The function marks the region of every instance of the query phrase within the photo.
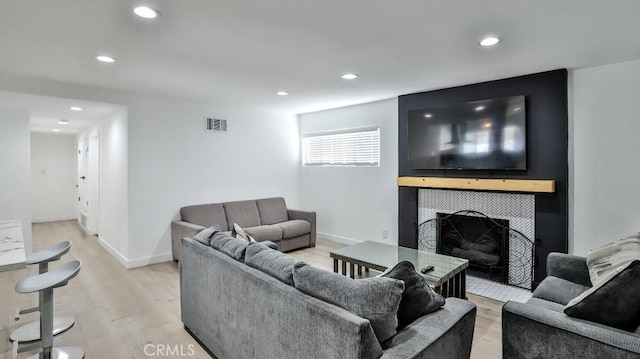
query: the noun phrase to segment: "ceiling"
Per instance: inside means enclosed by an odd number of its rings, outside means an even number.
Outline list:
[[[50,132],[54,129],[58,129],[60,134],[77,134],[83,131],[117,111],[121,110],[122,106],[95,102],[84,101],[27,94],[7,92],[0,92],[0,107],[19,109],[29,112],[30,118],[30,130],[36,132]],[[83,111],[72,111],[70,107],[80,107]],[[60,124],[59,120],[68,120],[68,124]]]
[[[640,58],[640,1],[636,0],[528,0],[268,0],[182,0],[82,0],[2,0],[0,4],[0,73],[49,79],[137,92],[168,94],[209,100],[233,105],[282,110],[300,113],[389,98],[404,94],[561,68],[583,68]],[[132,15],[132,8],[142,3],[158,9],[162,14],[157,20],[145,20]],[[490,33],[504,40],[493,48],[481,48],[476,43]],[[94,56],[106,53],[119,59],[115,64],[97,63]],[[345,72],[355,72],[361,77],[351,81],[339,78]],[[288,91],[290,96],[276,96],[278,90]]]

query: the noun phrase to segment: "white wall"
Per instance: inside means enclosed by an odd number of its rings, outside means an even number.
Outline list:
[[[74,219],[77,213],[77,160],[75,135],[55,133],[31,132],[31,166],[32,200],[32,214],[34,223]]]
[[[1,108],[0,110],[0,220],[8,220],[17,219],[21,220],[26,251],[31,253],[32,243],[32,236],[31,223],[32,219],[31,202],[31,180],[29,114],[25,111]]]
[[[171,259],[170,221],[178,217],[180,207],[197,203],[205,203],[273,196],[283,196],[290,207],[300,207],[298,173],[297,121],[294,114],[273,112],[250,108],[250,100],[242,109],[213,101],[197,101],[159,96],[149,96],[54,81],[4,75],[0,77],[0,90],[116,104],[127,107],[127,120],[112,124],[116,126],[126,126],[126,140],[114,136],[112,140],[122,148],[126,141],[127,165],[126,175],[121,166],[125,158],[114,159],[115,169],[101,169],[101,208],[106,196],[114,196],[112,213],[121,215],[108,230],[118,231],[108,235],[101,222],[99,236],[108,236],[114,239],[106,239],[123,256],[113,253],[125,266],[130,267]],[[227,119],[229,132],[225,134],[204,133],[204,116]],[[115,193],[103,193],[103,176],[117,176],[113,184],[122,190]],[[106,139],[101,132],[101,163]],[[117,127],[114,133],[125,134],[125,128]],[[119,184],[125,175],[128,185]],[[120,198],[124,192],[127,198]]]
[[[304,167],[300,165],[300,197],[303,208],[317,211],[318,231],[319,236],[347,243],[354,241],[371,240],[393,244],[397,244],[398,222],[398,191],[396,183],[398,167],[397,159],[398,151],[397,98],[360,105],[300,115],[299,124],[301,134],[340,129],[374,126],[380,126],[380,138],[381,158],[379,167]],[[388,238],[383,238],[383,230],[388,231]]]
[[[129,229],[128,204],[128,122],[127,111],[125,107],[120,107],[93,127],[78,136],[78,142],[83,140],[88,144],[92,137],[99,137],[99,157],[98,200],[98,208],[94,206],[89,208],[89,216],[98,216],[97,229],[100,243],[125,266],[129,266],[129,240],[128,233]]]
[[[640,111],[638,107],[638,95],[640,91],[640,60],[572,71],[573,101],[573,164],[570,168],[571,172],[570,185],[573,189],[573,201],[569,203],[573,221],[572,236],[570,243],[571,252],[578,255],[586,255],[588,251],[609,242],[640,231],[640,192],[638,186],[640,175],[640,142],[638,138],[640,131]]]
[[[261,110],[231,108],[203,102],[139,97],[129,103],[129,167],[130,259],[138,263],[144,263],[150,260],[147,256],[170,255],[170,221],[178,216],[179,208],[186,205],[277,196],[283,196],[290,207],[298,207],[298,157],[297,126],[295,114],[271,113]],[[204,131],[204,116],[226,119],[228,123],[228,133],[208,133]]]

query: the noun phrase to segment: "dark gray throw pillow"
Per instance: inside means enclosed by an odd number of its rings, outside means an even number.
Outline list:
[[[636,260],[632,262],[619,273],[612,274],[610,278],[604,278],[603,283],[588,290],[570,302],[564,309],[564,313],[570,316],[606,325],[631,332],[635,331],[640,324],[640,261]]]
[[[214,233],[220,230],[218,226],[214,224],[214,226],[209,227],[202,230],[192,238],[199,242],[208,246],[210,246],[211,238]]]
[[[239,261],[244,262],[245,256],[245,252],[249,242],[242,240],[234,238],[231,236],[230,232],[215,232],[211,238],[211,247],[220,251]]]
[[[261,243],[250,243],[246,250],[245,257],[245,263],[250,266],[270,275],[289,285],[294,285],[293,276],[293,266],[298,260],[288,255],[273,249]]]
[[[413,264],[407,261],[404,261],[399,263],[390,270],[380,276],[402,280],[406,284],[404,289],[397,314],[398,320],[398,325],[397,330],[400,330],[418,318],[435,311],[441,308],[445,303],[445,298],[434,292],[423,277],[417,273]]]
[[[331,272],[313,267],[301,261],[294,264],[293,275],[295,287],[301,291],[311,296],[343,308],[361,317],[370,321],[373,330],[379,342],[383,342],[395,335],[398,321],[396,315],[404,287],[403,281],[390,278],[376,277],[356,280]]]

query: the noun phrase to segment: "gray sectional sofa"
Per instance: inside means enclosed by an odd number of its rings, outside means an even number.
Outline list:
[[[505,304],[502,311],[502,324],[503,358],[591,358],[595,359],[614,358],[640,358],[640,327],[634,333],[594,322],[567,316],[564,312],[565,307],[569,301],[591,288],[591,283],[585,257],[551,252],[547,259],[547,276],[534,291],[533,296],[527,303],[510,301]],[[639,300],[635,297],[629,300]]]
[[[215,234],[209,246],[189,237],[182,240],[182,258],[180,265],[181,317],[186,329],[219,359],[299,359],[444,358],[469,359],[475,322],[476,306],[471,302],[455,298],[447,298],[443,307],[414,321],[389,339],[380,344],[372,322],[338,306],[306,294],[299,284],[298,268],[323,272],[325,276],[338,276],[340,280],[353,280],[337,274],[312,267],[286,254],[269,249],[258,243],[243,243],[237,239],[216,239]],[[386,278],[373,278],[392,282],[404,288],[402,282]],[[384,295],[372,301],[384,302]],[[312,285],[307,279],[306,286]],[[350,296],[354,301],[358,296]]]
[[[247,233],[258,241],[271,241],[277,244],[279,250],[284,252],[307,247],[314,247],[316,242],[316,212],[287,209],[284,198],[280,197],[187,206],[180,209],[180,220],[171,222],[172,248],[173,259],[177,261],[181,259],[180,240],[184,237],[192,237],[200,231],[205,228],[217,225],[221,231],[231,231],[235,222],[241,226]]]

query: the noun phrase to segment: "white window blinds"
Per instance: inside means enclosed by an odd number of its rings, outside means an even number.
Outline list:
[[[363,128],[310,134],[303,135],[303,166],[379,166],[379,161],[380,145],[379,136],[380,132],[378,127]]]

